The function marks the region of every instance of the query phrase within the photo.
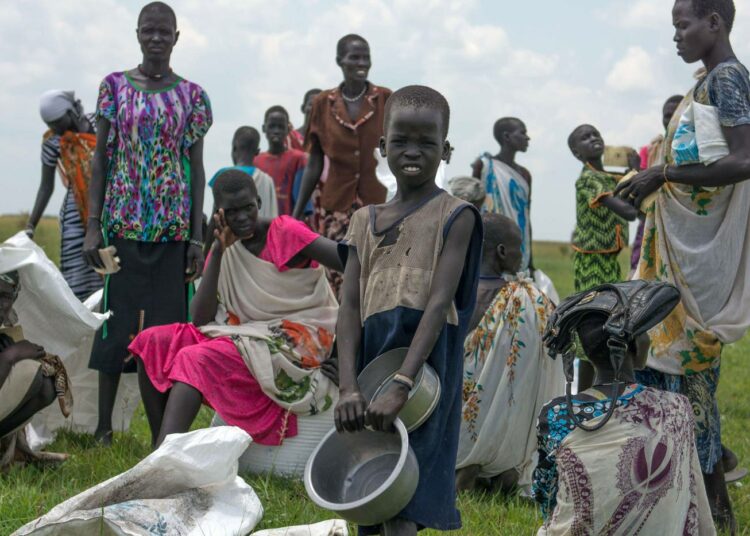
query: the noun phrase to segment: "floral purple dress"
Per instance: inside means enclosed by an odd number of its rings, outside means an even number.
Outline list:
[[[128,358],[127,347],[137,333],[151,326],[187,321],[188,293],[184,275],[187,244],[191,237],[191,191],[190,148],[206,134],[212,123],[211,107],[207,94],[199,85],[179,77],[172,85],[159,90],[146,90],[137,85],[126,72],[114,72],[105,77],[100,86],[96,117],[108,120],[110,127],[107,150],[108,163],[102,219],[103,232],[107,243],[116,247],[122,270],[106,279],[105,285],[104,308],[112,311],[113,316],[97,334],[89,367],[110,374],[135,371],[134,362]]]

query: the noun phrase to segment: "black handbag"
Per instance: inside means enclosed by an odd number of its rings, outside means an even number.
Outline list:
[[[571,397],[571,384],[573,380],[573,366],[575,354],[575,330],[583,318],[592,314],[602,315],[607,317],[603,327],[604,332],[609,336],[607,343],[610,359],[615,375],[612,400],[608,413],[602,421],[593,427],[588,427],[577,421],[573,415],[575,424],[584,430],[591,431],[601,428],[609,419],[613,413],[620,385],[618,377],[620,367],[625,357],[629,343],[659,323],[671,312],[681,299],[679,291],[676,287],[668,283],[637,280],[601,285],[567,298],[558,306],[549,319],[543,338],[551,357],[561,354],[563,358],[564,370],[567,381],[566,394],[568,406],[572,408]]]

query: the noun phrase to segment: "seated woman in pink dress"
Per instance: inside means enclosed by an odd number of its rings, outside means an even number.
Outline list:
[[[157,448],[168,434],[188,431],[202,403],[212,407],[226,423],[244,429],[261,445],[276,445],[297,433],[296,416],[314,414],[332,407],[337,397],[335,361],[330,360],[338,304],[319,264],[339,270],[343,269],[334,242],[311,231],[302,223],[286,215],[268,221],[258,219],[259,199],[254,183],[241,171],[228,169],[217,177],[213,190],[217,211],[214,238],[201,283],[191,304],[192,323],[161,326],[147,329],[135,338],[128,349],[138,360],[139,384],[152,435],[152,445]]]

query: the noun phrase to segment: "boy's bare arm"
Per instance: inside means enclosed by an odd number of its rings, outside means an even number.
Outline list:
[[[468,248],[475,223],[475,214],[470,210],[465,208],[457,217],[449,231],[433,277],[430,294],[423,316],[419,324],[404,362],[399,372],[411,378],[415,377],[431,353],[446,321],[447,315],[453,302],[464,267]],[[367,422],[377,430],[391,430],[393,422],[406,401],[408,396],[408,389],[400,383],[391,382],[390,386],[372,402],[367,412]]]
[[[367,404],[359,389],[356,371],[356,360],[360,346],[362,331],[360,307],[360,282],[361,264],[354,249],[350,248],[341,291],[341,304],[339,308],[336,330],[336,341],[339,359],[339,376],[340,394],[339,401],[335,409],[335,424],[338,431],[356,431],[364,428],[365,412]]]

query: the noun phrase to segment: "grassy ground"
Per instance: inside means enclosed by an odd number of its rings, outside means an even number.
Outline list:
[[[116,434],[113,447],[108,449],[97,446],[88,436],[62,432],[48,450],[71,453],[71,459],[58,468],[42,470],[34,467],[15,469],[0,478],[0,535],[7,535],[23,524],[38,517],[63,500],[131,467],[148,453],[148,430],[143,412],[139,409],[129,434]],[[458,535],[534,535],[540,522],[535,506],[519,499],[470,493],[459,496],[459,507],[463,515],[464,529],[451,533]],[[750,464],[750,436],[745,432],[750,416],[750,404],[747,393],[750,386],[750,374],[743,360],[750,349],[750,336],[726,349],[722,373],[723,378],[719,393],[725,442],[737,452],[744,465]],[[265,516],[258,529],[309,523],[330,518],[330,514],[315,507],[307,498],[302,483],[271,477],[246,477],[258,494],[265,508]],[[555,243],[537,243],[534,250],[535,264],[553,279],[561,296],[572,293],[572,270],[569,247]],[[741,534],[750,534],[750,492],[739,484],[730,487]],[[44,220],[37,233],[37,239],[54,261],[58,258],[59,243],[55,220]],[[0,240],[22,229],[26,218],[19,217],[0,217]],[[195,427],[207,426],[210,418],[208,411],[202,410]],[[439,533],[427,530],[425,536]]]

